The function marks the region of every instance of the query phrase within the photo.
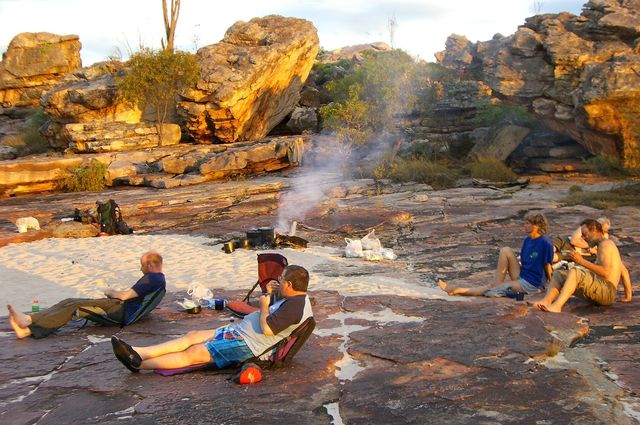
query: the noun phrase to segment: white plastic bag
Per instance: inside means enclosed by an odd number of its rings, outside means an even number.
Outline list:
[[[363,251],[363,256],[364,260],[369,261],[379,261],[383,260],[383,257],[380,251],[366,250]]]
[[[395,260],[397,259],[397,255],[394,253],[392,249],[388,248],[382,248],[380,251],[381,254],[384,259],[389,260]]]
[[[211,290],[198,283],[192,283],[187,290],[187,294],[196,302],[203,298],[213,298],[213,294]]]
[[[354,240],[347,238],[345,238],[346,245],[345,250],[345,256],[348,258],[362,258],[363,254],[362,244],[360,240]]]
[[[382,247],[380,240],[375,236],[375,229],[374,229],[364,237],[361,240],[363,250],[379,251]]]

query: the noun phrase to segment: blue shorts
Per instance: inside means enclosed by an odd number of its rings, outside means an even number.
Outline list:
[[[511,287],[511,282],[507,283],[504,283],[495,287],[490,289],[483,294],[486,297],[507,297],[506,293]],[[528,295],[536,294],[542,291],[543,287],[538,287],[528,282],[524,278],[520,278],[517,280],[524,292]]]
[[[232,325],[216,328],[214,337],[204,343],[204,344],[211,356],[213,361],[216,365],[216,367],[220,369],[236,365],[254,356],[254,354],[247,345],[243,337],[236,330]]]

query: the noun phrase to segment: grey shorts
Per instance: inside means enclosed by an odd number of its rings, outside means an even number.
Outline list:
[[[502,284],[490,289],[483,294],[486,297],[505,297],[507,290],[511,289],[511,282]],[[529,295],[535,294],[541,292],[543,288],[531,284],[525,280],[519,277],[518,282],[526,294]]]
[[[579,266],[566,270],[561,270],[557,271],[562,277],[563,283],[571,271],[575,270],[577,285],[574,295],[584,299],[594,304],[605,306],[613,304],[615,300],[617,289],[614,284],[589,270]]]

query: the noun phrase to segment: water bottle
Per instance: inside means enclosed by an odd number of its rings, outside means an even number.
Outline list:
[[[32,303],[32,307],[31,309],[32,313],[37,313],[40,311],[40,307],[38,298],[34,298]]]

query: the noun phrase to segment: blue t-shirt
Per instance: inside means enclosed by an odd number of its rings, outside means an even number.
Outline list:
[[[163,273],[155,273],[147,273],[134,284],[132,288],[138,295],[138,297],[125,301],[124,311],[125,313],[125,318],[127,318],[138,310],[145,296],[160,289],[165,289],[166,285],[165,277]]]
[[[541,287],[546,280],[544,269],[545,264],[551,264],[553,259],[553,245],[550,239],[544,235],[534,239],[527,235],[523,243],[520,255],[521,268],[520,277],[536,287]]]

